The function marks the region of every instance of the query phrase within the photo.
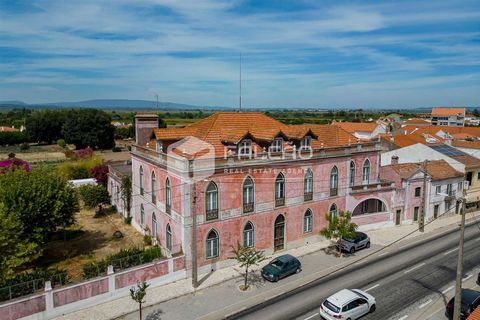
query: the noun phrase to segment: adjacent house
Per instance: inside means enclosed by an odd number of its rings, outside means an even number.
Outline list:
[[[434,126],[444,126],[463,127],[465,123],[465,108],[445,108],[439,107],[441,108],[432,108],[431,117],[431,124]]]
[[[335,120],[332,124],[341,128],[361,140],[371,140],[377,138],[380,134],[384,134],[389,132],[389,124],[380,121],[378,122],[336,122]]]
[[[111,198],[111,204],[116,207],[117,211],[125,217],[125,218],[130,216],[130,211],[128,207],[127,200],[124,195],[122,185],[123,181],[126,176],[131,178],[132,174],[132,166],[131,161],[120,161],[108,164],[108,177],[107,188]]]

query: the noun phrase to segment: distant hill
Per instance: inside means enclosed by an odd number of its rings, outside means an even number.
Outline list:
[[[18,107],[41,108],[59,108],[64,107],[69,108],[86,107],[112,109],[114,108],[127,109],[157,109],[157,105],[156,101],[142,100],[112,99],[96,99],[94,100],[90,100],[75,102],[58,102],[35,104],[28,104],[21,101],[0,101],[0,107]],[[158,109],[170,109],[168,110],[176,109],[183,110],[206,109],[213,110],[230,109],[232,108],[213,106],[197,106],[193,105],[169,102],[158,102]]]

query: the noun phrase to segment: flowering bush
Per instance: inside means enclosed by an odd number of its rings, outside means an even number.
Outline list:
[[[89,158],[93,156],[93,150],[89,147],[88,147],[84,149],[75,150],[75,157],[78,159],[82,159]]]
[[[107,166],[103,164],[99,164],[92,168],[90,171],[98,184],[100,184],[106,187],[107,186],[108,176],[108,166]]]
[[[16,158],[8,158],[10,159],[0,161],[0,173],[4,173],[9,170],[22,169],[29,173],[30,169],[29,163],[23,160]]]

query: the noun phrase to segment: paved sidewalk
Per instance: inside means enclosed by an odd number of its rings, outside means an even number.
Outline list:
[[[324,249],[331,243],[326,240],[299,248],[281,252],[280,254],[288,253],[301,258],[303,269],[302,273],[285,279],[275,284],[266,284],[260,279],[258,274],[252,274],[254,284],[251,290],[246,292],[239,292],[238,285],[242,280],[242,270],[236,266],[220,269],[206,276],[200,276],[199,279],[206,278],[195,292],[191,287],[191,279],[186,279],[158,287],[148,289],[144,314],[147,319],[193,319],[202,314],[205,315],[225,307],[223,315],[229,313],[228,306],[244,300],[256,300],[268,298],[262,296],[268,294],[269,289],[279,287],[278,293],[289,289],[295,282],[311,280],[323,274],[327,274],[335,267],[349,263],[360,256],[367,254],[369,250],[356,253],[353,257],[347,257],[340,259],[324,253]],[[128,320],[138,319],[137,306],[128,296],[66,315],[55,319],[89,320],[112,319],[118,318]],[[372,241],[372,247],[377,249],[388,244],[417,229],[418,225],[404,225],[368,231]],[[416,242],[412,238],[424,239],[426,233],[441,229],[447,230],[460,221],[460,215],[450,215],[438,219],[425,227],[425,233],[416,232],[409,236],[410,242]],[[474,213],[467,213],[467,219],[472,218]],[[257,270],[270,260],[271,256],[261,266],[253,269]],[[215,319],[214,313],[210,318]]]

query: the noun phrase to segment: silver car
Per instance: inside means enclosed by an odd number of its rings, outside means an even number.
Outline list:
[[[356,289],[343,289],[328,298],[320,305],[320,316],[324,319],[330,320],[345,319],[355,320],[368,313],[374,312],[376,308],[376,302],[374,297],[363,291]]]
[[[369,248],[370,246],[370,238],[365,233],[359,232],[355,232],[355,237],[352,239],[342,239],[337,242],[337,246],[342,250],[348,252],[352,254],[357,250],[364,248]]]

